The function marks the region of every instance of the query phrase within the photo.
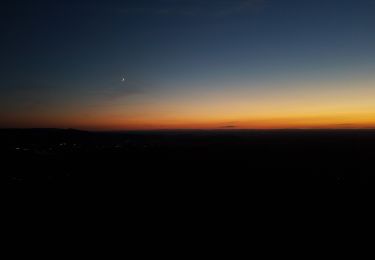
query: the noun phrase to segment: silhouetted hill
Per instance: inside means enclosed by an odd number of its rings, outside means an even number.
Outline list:
[[[85,134],[89,133],[89,132],[76,129],[69,129],[49,128],[5,128],[1,129],[0,127],[0,135],[30,135],[28,136],[37,135],[70,135]]]
[[[18,145],[27,144],[45,144],[58,143],[70,141],[87,139],[91,134],[90,132],[73,129],[66,129],[44,128],[32,128],[30,129],[0,129],[0,141],[2,145],[11,145],[20,144]]]

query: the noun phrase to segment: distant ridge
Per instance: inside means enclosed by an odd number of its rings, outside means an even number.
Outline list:
[[[88,134],[91,132],[82,130],[67,128],[69,129],[57,128],[0,128],[0,134],[25,134],[29,135],[29,134],[33,135],[34,134],[36,135],[41,134],[62,135],[77,135]]]
[[[0,128],[0,131],[68,131],[85,132],[89,132],[84,130],[69,128]]]
[[[45,128],[4,128],[0,130],[0,143],[19,142],[26,142],[31,140],[35,141],[36,140],[42,140],[46,142],[63,142],[69,140],[85,140],[91,138],[93,134],[91,132],[74,129]]]
[[[235,128],[225,129],[165,129],[159,129],[121,130],[85,130],[70,128],[0,128],[0,134],[8,133],[21,134],[77,134],[109,133],[173,133],[186,133],[190,132],[192,133],[197,132],[208,133],[212,132],[213,133],[237,133],[256,132],[281,133],[286,132],[290,133],[309,132],[374,132],[375,128],[320,128],[322,129],[314,128],[292,128],[270,129],[239,129]]]

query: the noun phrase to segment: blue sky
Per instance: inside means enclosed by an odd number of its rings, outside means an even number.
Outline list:
[[[12,119],[34,116],[38,117],[42,111],[49,110],[50,117],[60,115],[62,110],[92,113],[92,107],[107,109],[114,104],[123,104],[136,113],[143,108],[145,102],[155,97],[157,104],[180,98],[187,94],[195,95],[223,90],[240,94],[246,88],[266,94],[278,91],[289,82],[294,85],[298,82],[321,82],[314,87],[320,92],[324,81],[340,81],[358,77],[371,78],[375,67],[375,15],[375,1],[365,0],[226,0],[209,1],[185,0],[129,1],[16,1],[3,1],[0,5],[2,33],[0,66],[2,73],[0,88],[1,113]],[[312,92],[312,84],[303,84],[298,87]],[[10,125],[14,120],[1,122],[5,126]],[[126,85],[120,81],[126,76]]]

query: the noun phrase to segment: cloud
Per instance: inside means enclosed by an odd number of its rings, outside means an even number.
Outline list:
[[[112,87],[114,88],[110,88],[102,90],[93,91],[90,93],[92,93],[96,96],[98,96],[104,99],[109,100],[117,99],[132,96],[137,94],[141,94],[143,92],[139,89],[133,88],[126,88]]]
[[[106,86],[104,86],[100,89],[90,91],[90,94],[94,96],[99,98],[104,101],[111,101],[128,97],[145,93],[150,87],[150,84],[149,84],[145,82],[129,80],[122,82],[119,78],[118,82],[114,82],[110,83]]]
[[[47,83],[43,82],[35,81],[24,81],[20,80],[22,81],[4,83],[3,88],[3,93],[7,98],[1,101],[4,103],[14,103],[11,105],[19,107],[24,107],[28,109],[37,108],[43,107],[44,104],[50,102],[48,100],[53,96],[56,90],[61,88],[63,86],[57,85],[51,85]]]
[[[224,128],[228,129],[232,128],[236,128],[239,126],[235,125],[239,122],[237,121],[233,121],[231,122],[227,122],[223,124],[225,125],[221,126],[220,127],[220,128]]]

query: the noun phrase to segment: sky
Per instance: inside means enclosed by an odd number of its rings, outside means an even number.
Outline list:
[[[0,70],[0,128],[24,127],[73,128],[92,130],[181,129],[266,129],[303,128],[375,128],[375,0],[137,0],[133,1],[95,0],[3,0],[0,4]]]

